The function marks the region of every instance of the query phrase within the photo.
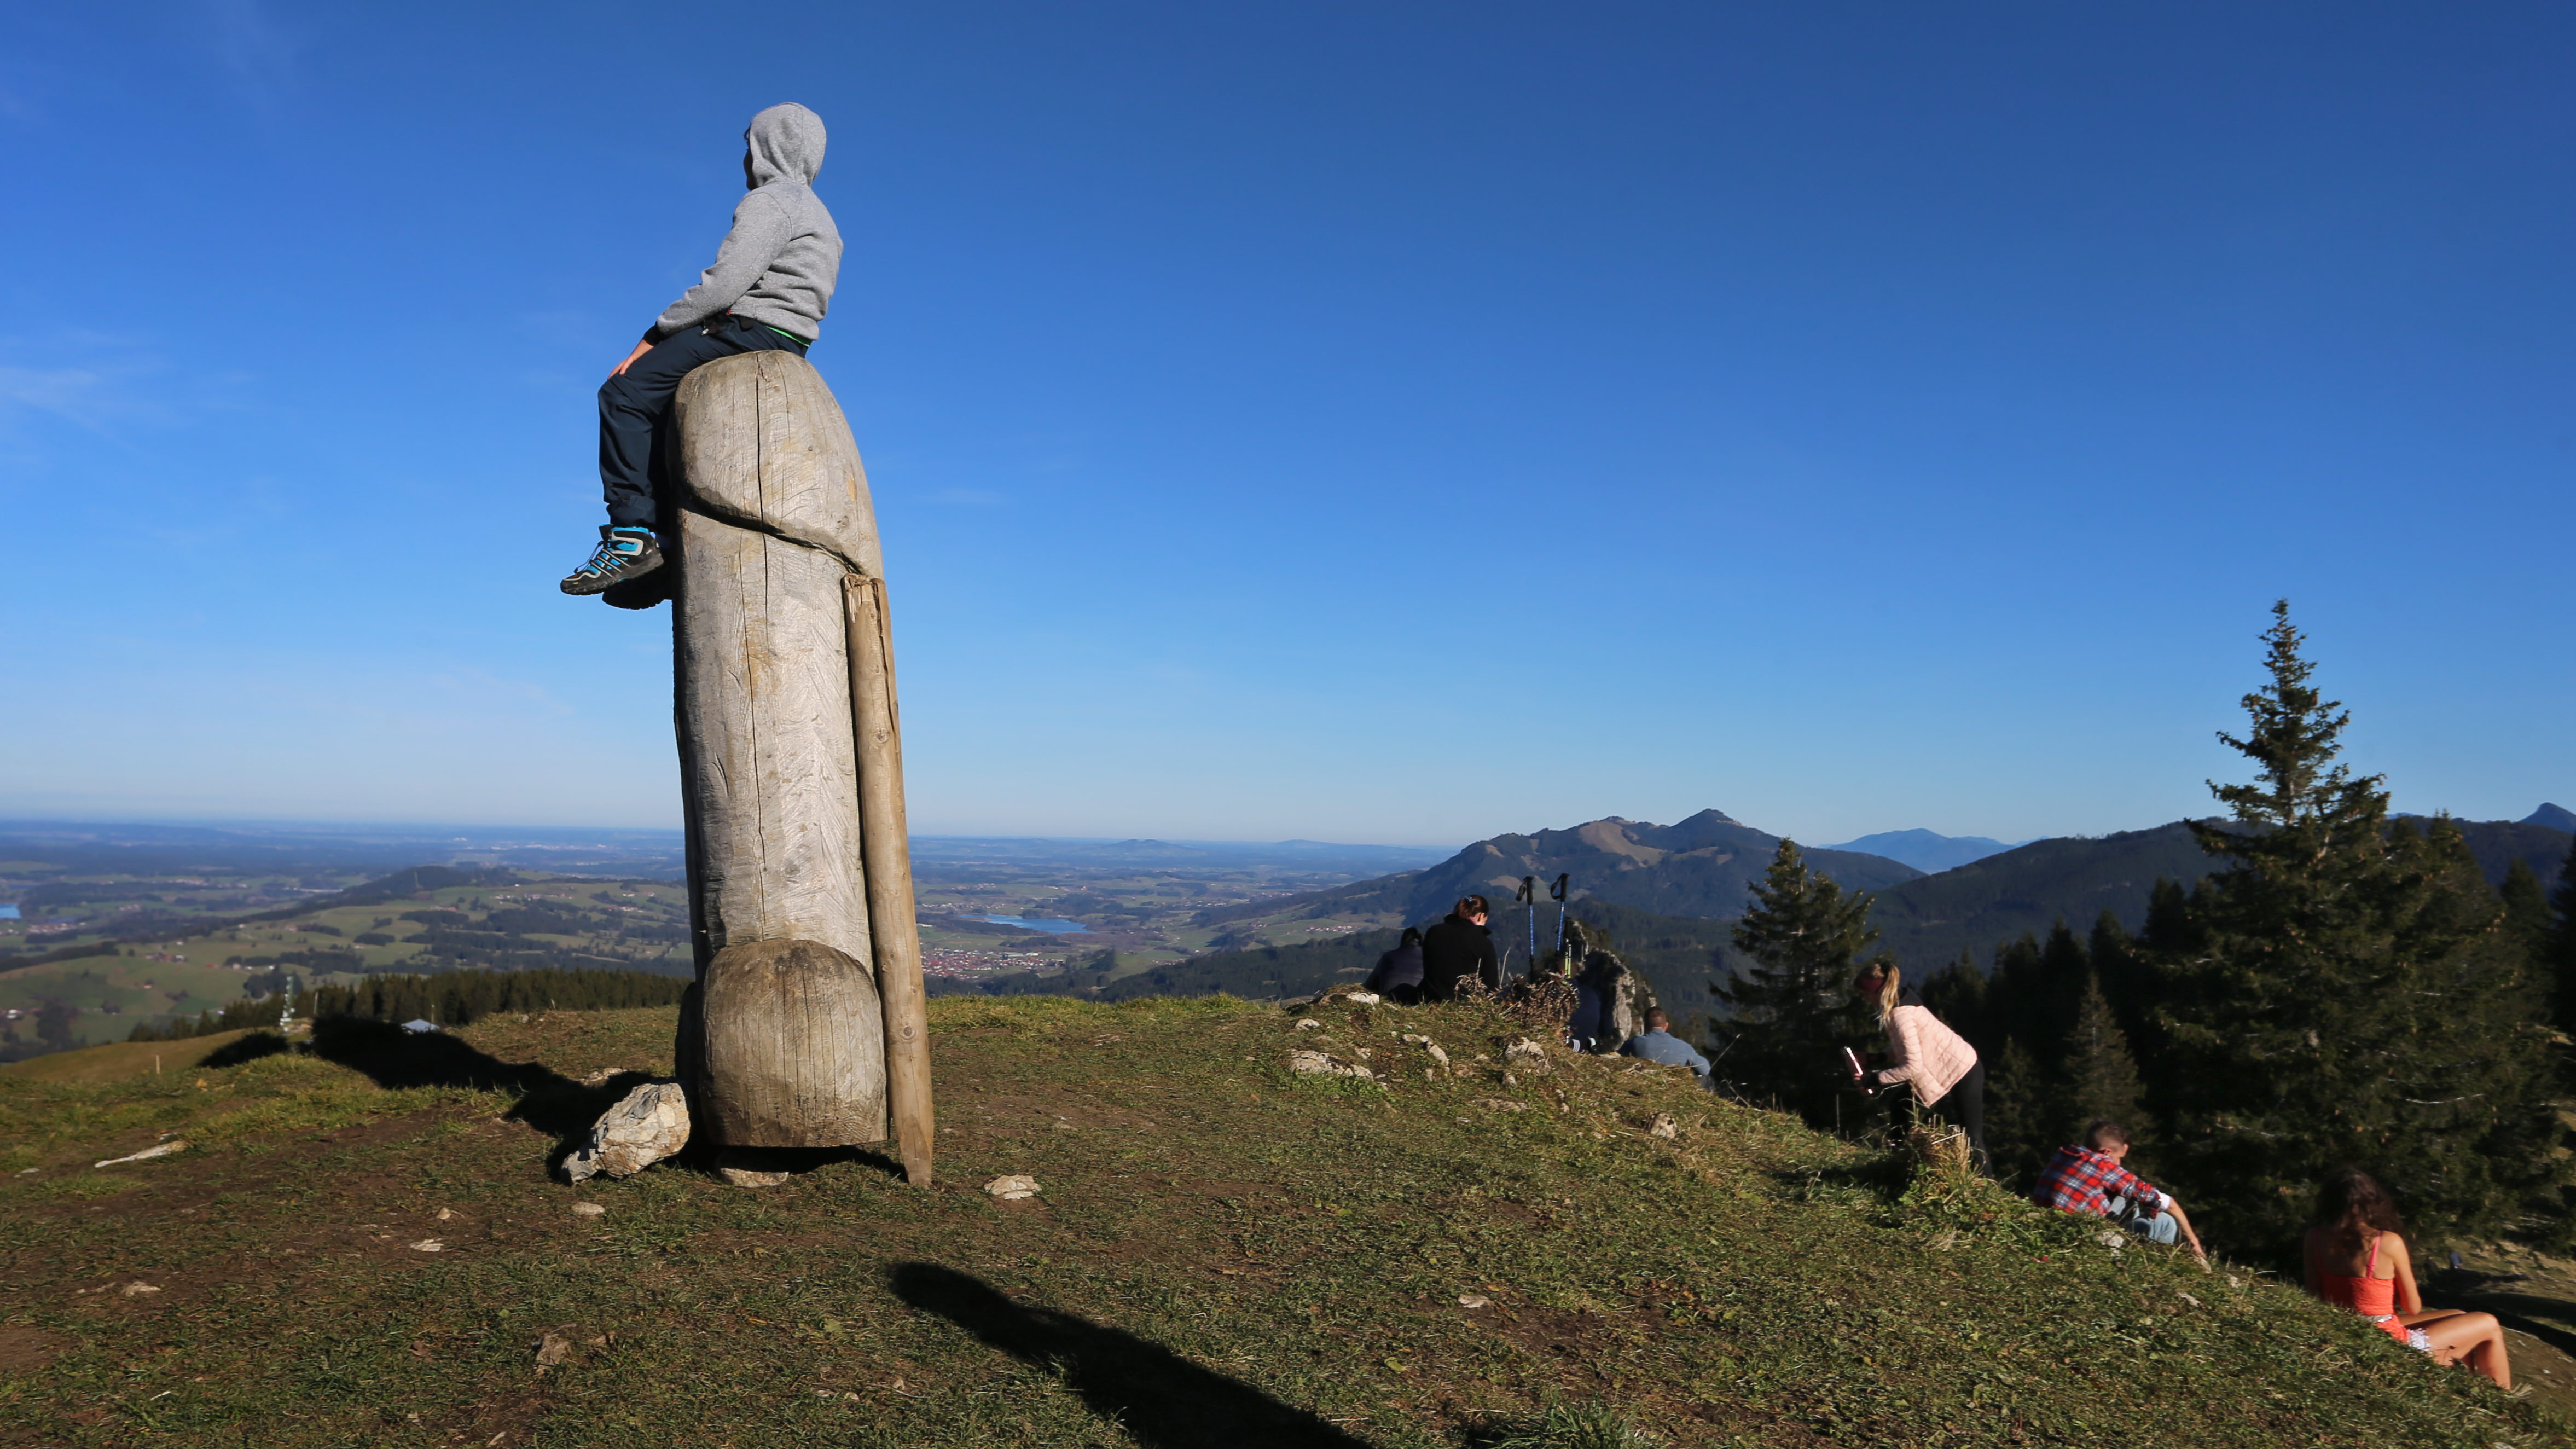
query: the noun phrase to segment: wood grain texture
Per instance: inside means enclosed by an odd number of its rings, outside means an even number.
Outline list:
[[[874,978],[866,965],[820,942],[768,939],[719,951],[703,979],[703,1063],[698,1102],[712,1141],[734,1147],[815,1148],[878,1142],[886,1137],[886,1098],[881,1016]]]
[[[696,369],[683,381],[675,402],[681,457],[693,503],[705,513],[832,552],[856,571],[874,578],[883,572],[880,549],[864,467],[847,423],[829,389],[807,361],[788,352],[760,351],[718,360]]]
[[[909,1183],[925,1188],[932,1183],[935,1129],[928,1050],[925,997],[909,850],[898,708],[884,580],[853,575],[845,578],[851,698],[853,702],[868,897],[886,1039],[885,1053],[892,1126]]]
[[[676,1048],[708,1103],[706,1135],[729,1147],[822,1147],[884,1140],[886,1121],[885,1024],[877,986],[851,684],[845,579],[879,566],[872,510],[848,426],[812,367],[788,353],[754,353],[712,362],[686,378],[678,395],[684,489],[674,534],[676,699],[699,991]]]
[[[682,510],[680,536],[683,567],[675,615],[679,734],[700,962],[737,943],[791,938],[818,941],[863,961],[872,959],[865,890],[841,580],[847,572],[832,554]]]

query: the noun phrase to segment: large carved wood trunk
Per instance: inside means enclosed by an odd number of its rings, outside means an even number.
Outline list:
[[[729,1147],[812,1148],[879,1142],[888,1135],[888,998],[918,1112],[904,1154],[928,1178],[927,1073],[921,1046],[919,961],[902,821],[899,747],[889,754],[893,671],[882,623],[881,560],[865,475],[843,414],[810,364],[786,352],[756,352],[712,362],[689,375],[678,392],[676,420],[684,479],[674,551],[676,708],[699,985],[683,1015],[678,1054],[711,1137]],[[860,593],[874,605],[853,668],[853,625]],[[891,797],[891,823],[870,836],[866,817],[884,818]]]

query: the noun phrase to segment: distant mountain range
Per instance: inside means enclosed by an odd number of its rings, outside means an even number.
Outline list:
[[[1410,923],[1435,919],[1460,895],[1480,891],[1496,904],[1496,940],[1527,949],[1532,922],[1507,904],[1521,877],[1570,875],[1572,895],[1666,918],[1729,919],[1743,911],[1747,887],[1767,866],[1780,839],[1710,809],[1668,828],[1611,817],[1566,830],[1504,835],[1470,845],[1436,867],[1203,913],[1205,924],[1258,917],[1321,918],[1340,913],[1394,912]],[[1884,855],[1823,848],[1806,852],[1807,862],[1848,889],[1872,891],[1883,942],[1909,969],[1930,971],[1957,959],[1963,950],[1984,964],[1999,941],[2046,932],[2061,918],[2082,932],[2107,908],[2133,930],[2141,924],[2154,881],[2196,882],[2213,868],[2183,822],[2146,830],[2033,841],[1930,875]],[[2554,881],[2576,837],[2547,821],[2571,813],[2546,805],[2524,822],[2457,822],[2489,882],[2501,882],[2514,860],[2521,860],[2545,881]],[[1212,976],[1256,963],[1239,954],[1227,963],[1204,957],[1169,968],[1187,989],[1207,989]],[[1329,952],[1265,956],[1258,964],[1265,974],[1301,977],[1324,965]],[[1542,902],[1535,935],[1550,937],[1555,913]],[[1922,831],[1890,833],[1940,842],[1950,839]]]
[[[1825,850],[1871,854],[1893,859],[1925,872],[1944,871],[2006,851],[2026,842],[2006,843],[1982,836],[1948,837],[1923,828],[1877,833],[1839,844],[1816,847]]]
[[[1211,910],[1197,918],[1204,925],[1290,912],[1314,919],[1341,913],[1394,912],[1410,923],[1438,918],[1460,897],[1479,892],[1499,906],[1509,900],[1523,878],[1535,875],[1543,885],[1567,874],[1574,894],[1665,916],[1723,918],[1740,913],[1748,885],[1766,870],[1781,839],[1710,808],[1669,827],[1612,817],[1565,829],[1502,835],[1471,844],[1437,865],[1328,889]],[[1821,849],[1805,852],[1809,865],[1850,889],[1881,890],[1924,874],[1901,861],[1866,853]]]
[[[2576,813],[2554,803],[2545,802],[2519,824],[2534,825],[2565,832],[2576,833]]]

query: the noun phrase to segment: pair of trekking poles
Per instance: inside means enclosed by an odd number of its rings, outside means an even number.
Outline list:
[[[1527,906],[1530,961],[1530,969],[1534,973],[1539,959],[1536,953],[1536,922],[1538,910],[1536,903],[1537,878],[1533,875],[1524,877],[1514,897],[1515,902]],[[1569,894],[1569,875],[1562,873],[1548,889],[1549,898],[1559,903],[1559,920],[1556,936],[1556,951],[1561,954],[1564,947],[1567,905]]]

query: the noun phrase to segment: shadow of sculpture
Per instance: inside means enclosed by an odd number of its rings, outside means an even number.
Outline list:
[[[1062,1312],[1019,1304],[975,1277],[932,1263],[903,1263],[889,1274],[894,1292],[914,1308],[948,1319],[989,1345],[1029,1363],[1054,1366],[1092,1412],[1113,1421],[1148,1449],[1368,1449],[1366,1441],[1135,1335]]]
[[[274,1031],[260,1031],[251,1033],[212,1051],[197,1064],[202,1068],[226,1068],[288,1051],[287,1039]]]
[[[374,1019],[326,1018],[315,1024],[311,1050],[314,1055],[357,1071],[389,1090],[437,1086],[503,1092],[518,1099],[507,1115],[558,1139],[547,1161],[550,1174],[585,1143],[596,1120],[635,1087],[656,1079],[642,1072],[623,1072],[594,1087],[569,1079],[538,1063],[508,1063],[493,1057],[444,1032],[412,1032]]]

